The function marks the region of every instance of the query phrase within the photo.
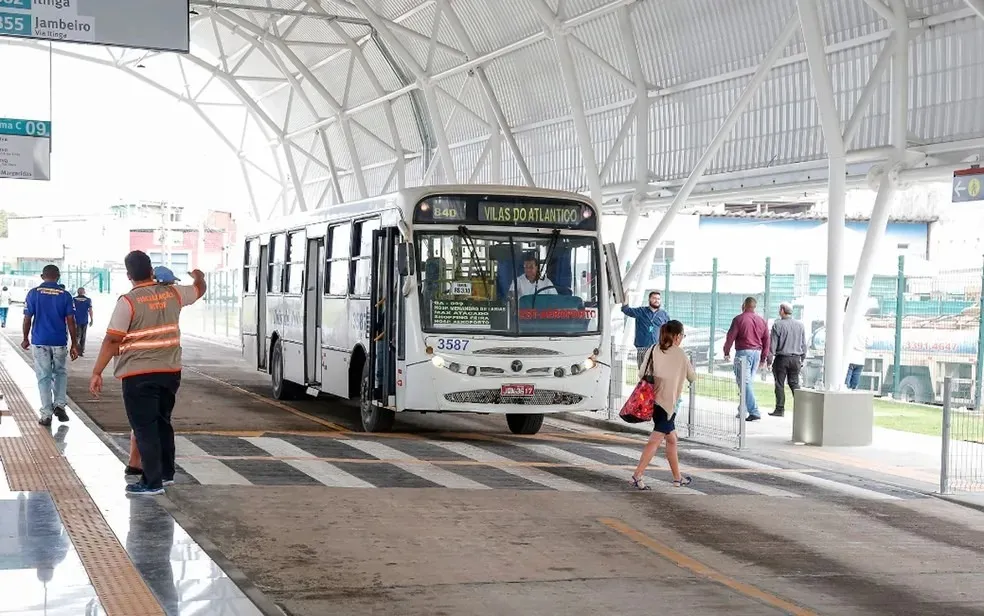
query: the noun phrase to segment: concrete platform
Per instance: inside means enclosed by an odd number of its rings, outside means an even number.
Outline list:
[[[648,473],[652,492],[630,490],[627,481],[646,435],[612,432],[551,418],[545,432],[528,438],[509,435],[501,417],[420,415],[401,416],[393,435],[354,433],[358,410],[344,402],[321,399],[283,405],[265,399],[266,379],[236,360],[236,351],[188,338],[186,358],[203,385],[179,394],[179,480],[164,497],[148,500],[173,515],[195,546],[206,546],[212,558],[254,597],[263,613],[320,616],[324,614],[649,614],[672,610],[693,614],[984,614],[984,588],[976,583],[984,548],[984,514],[942,501],[892,480],[847,473],[843,467],[756,450],[739,452],[691,443],[682,444],[683,471],[695,478],[690,488],[674,489],[661,453]],[[75,454],[83,465],[77,471],[93,497],[108,498],[102,513],[108,521],[128,519],[118,457],[112,471],[84,465],[86,447]],[[81,401],[109,427],[119,423],[108,392],[100,403]],[[127,442],[125,427],[101,435],[120,455]],[[82,360],[72,366],[72,383],[80,382],[89,372]],[[750,440],[764,427],[769,418],[751,427]]]

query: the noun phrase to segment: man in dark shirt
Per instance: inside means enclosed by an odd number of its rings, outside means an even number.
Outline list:
[[[74,300],[74,310],[78,341],[79,356],[84,356],[85,350],[87,329],[92,320],[93,315],[92,310],[92,300],[86,296],[85,289],[80,287]]]
[[[769,360],[775,380],[775,388],[776,404],[771,416],[782,417],[784,413],[785,401],[785,384],[788,378],[789,387],[795,397],[795,392],[799,387],[799,374],[806,355],[805,329],[802,323],[793,318],[793,308],[788,304],[784,303],[780,305],[779,314],[780,318],[774,321],[770,336]]]
[[[621,309],[625,315],[636,320],[635,331],[635,341],[634,345],[637,351],[637,366],[641,368],[641,362],[647,350],[658,342],[661,326],[670,320],[667,312],[661,309],[661,295],[659,291],[652,291],[649,295],[649,305],[647,306],[633,308],[623,305]]]
[[[756,421],[760,419],[760,414],[754,394],[752,383],[756,369],[761,369],[764,365],[770,345],[769,333],[766,321],[754,312],[758,303],[754,297],[747,297],[743,303],[743,312],[733,319],[726,338],[724,349],[725,360],[729,359],[732,346],[736,348],[734,368],[737,383],[741,388],[742,378],[741,374],[744,370],[744,391],[747,413],[746,421]]]

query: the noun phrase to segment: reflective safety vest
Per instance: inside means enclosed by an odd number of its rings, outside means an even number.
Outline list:
[[[180,372],[182,353],[180,341],[179,319],[182,306],[178,292],[173,286],[153,284],[133,288],[121,297],[129,303],[131,314],[130,327],[121,344],[114,368],[114,375],[118,378],[154,373]]]

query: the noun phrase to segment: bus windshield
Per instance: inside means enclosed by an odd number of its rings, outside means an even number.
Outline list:
[[[470,332],[497,335],[530,336],[573,336],[597,333],[599,329],[599,258],[596,238],[559,231],[546,235],[484,233],[472,234],[463,226],[456,231],[417,232],[418,277],[423,330],[431,333]]]

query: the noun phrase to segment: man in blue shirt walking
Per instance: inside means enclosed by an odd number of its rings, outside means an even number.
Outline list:
[[[84,288],[80,287],[74,300],[74,314],[77,331],[79,357],[84,356],[85,350],[87,329],[93,318],[91,298],[88,298]]]
[[[53,413],[62,423],[69,420],[66,410],[67,386],[67,358],[74,360],[78,357],[77,334],[74,313],[74,303],[71,294],[59,286],[60,271],[56,265],[46,265],[42,273],[42,284],[28,292],[25,303],[22,348],[32,350],[42,406],[39,424],[50,427]]]
[[[641,369],[641,363],[647,350],[658,342],[660,327],[670,320],[668,313],[661,309],[661,293],[653,290],[649,295],[649,305],[647,306],[633,308],[623,305],[621,310],[626,316],[636,319],[634,346],[637,350],[637,365]]]

